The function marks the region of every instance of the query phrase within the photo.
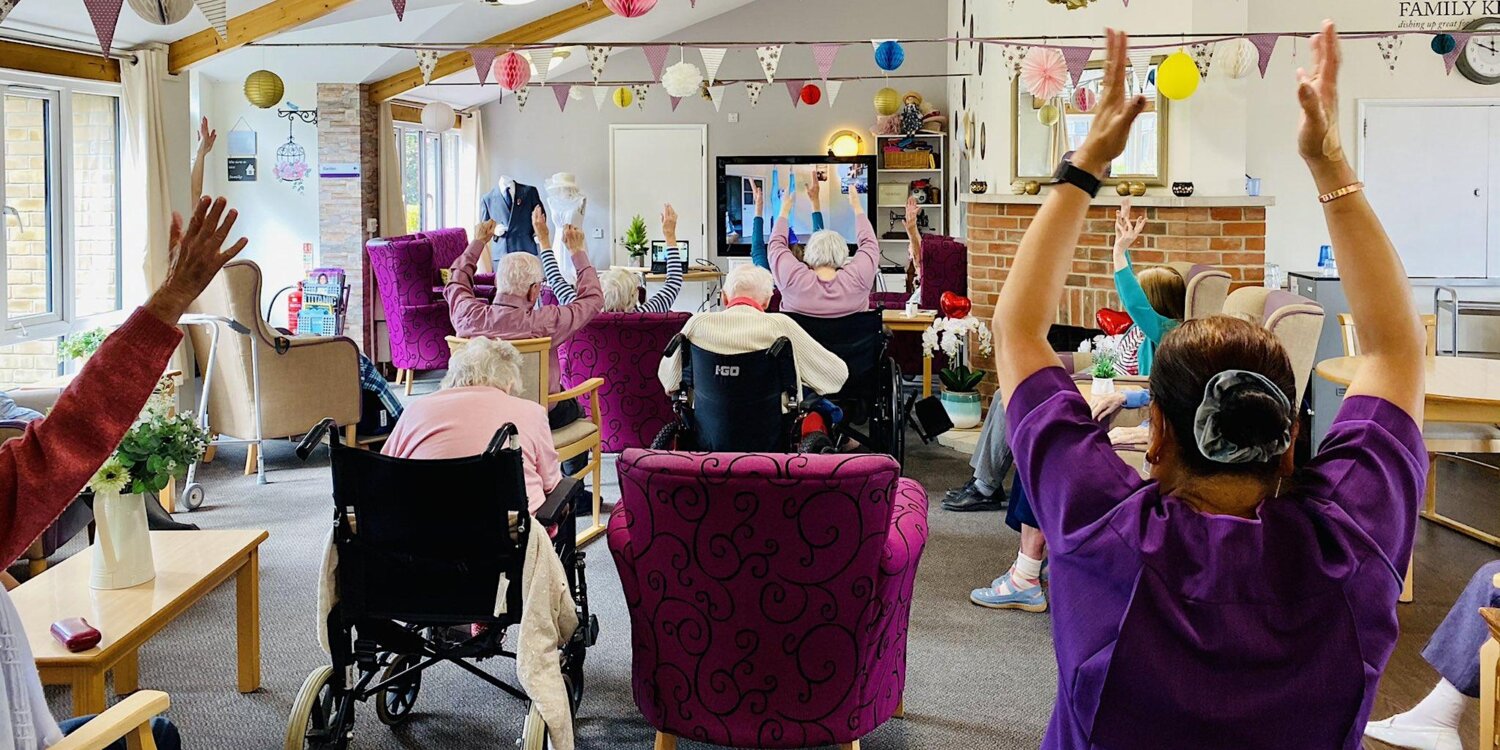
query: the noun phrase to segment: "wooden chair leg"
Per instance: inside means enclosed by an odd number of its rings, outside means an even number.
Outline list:
[[[904,719],[905,712],[904,711],[904,696],[893,713],[893,718]]]
[[[414,370],[407,370],[405,377],[405,394],[408,396],[412,395],[413,391],[414,375]]]
[[[260,446],[256,443],[250,443],[248,446],[245,466],[243,475],[248,476],[256,474],[257,468],[257,462]]]
[[[357,425],[351,424],[344,427],[344,440],[345,444],[351,447],[358,447],[357,429]]]
[[[661,732],[657,732],[655,736],[654,750],[676,750],[677,740],[675,736]]]
[[[839,750],[860,750],[860,740],[856,740],[850,743],[842,743],[838,745]]]
[[[49,564],[46,559],[27,560],[28,577],[33,577],[37,576],[44,572],[48,568]]]

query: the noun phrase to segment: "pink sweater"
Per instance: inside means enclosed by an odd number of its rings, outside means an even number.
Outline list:
[[[769,247],[771,270],[782,295],[781,312],[803,314],[815,317],[834,318],[869,310],[871,294],[880,256],[878,239],[868,218],[860,214],[857,220],[858,252],[831,280],[823,281],[816,272],[791,253],[788,243],[789,225],[785,218],[777,221]]]
[[[515,397],[491,387],[464,387],[444,389],[416,400],[406,408],[382,450],[384,455],[400,458],[432,460],[472,457],[483,453],[498,430],[506,423],[515,423],[523,458],[529,510],[534,514],[545,502],[546,494],[557,486],[561,479],[558,454],[554,448],[546,411],[535,402]]]

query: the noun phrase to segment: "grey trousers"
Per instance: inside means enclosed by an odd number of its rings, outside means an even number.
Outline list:
[[[1482,607],[1500,607],[1500,590],[1494,586],[1495,575],[1500,574],[1500,559],[1481,567],[1472,578],[1422,652],[1422,657],[1463,694],[1476,699],[1480,697],[1478,652],[1489,637],[1488,629],[1477,612]]]
[[[990,410],[985,418],[975,452],[971,458],[971,466],[974,470],[974,477],[988,486],[998,488],[1004,480],[1010,458],[1010,451],[1006,438],[1006,420],[1004,409],[997,402]]]

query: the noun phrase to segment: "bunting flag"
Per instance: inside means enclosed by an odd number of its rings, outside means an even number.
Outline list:
[[[749,82],[745,84],[751,107],[755,108],[758,104],[761,92],[766,84],[758,82]]]
[[[559,111],[565,111],[571,92],[572,87],[571,84],[551,84],[550,86],[556,98],[559,107]]]
[[[1152,49],[1131,49],[1128,55],[1136,92],[1141,93],[1145,91],[1154,53]]]
[[[431,81],[440,53],[434,50],[419,50],[416,52],[418,59],[418,66],[425,84],[431,83]]]
[[[0,23],[3,23],[15,6],[19,4],[20,0],[0,0]]]
[[[1261,77],[1265,77],[1275,49],[1280,36],[1276,34],[1255,34],[1247,37],[1256,48],[1259,55],[1258,63]]]
[[[1457,60],[1464,54],[1473,34],[1472,32],[1452,32],[1451,35],[1455,41],[1455,45],[1453,49],[1443,56],[1446,72],[1451,75]]]
[[[610,91],[608,87],[596,86],[593,89],[593,93],[596,104],[596,110],[602,111],[603,104],[609,99]]]
[[[783,45],[778,44],[757,47],[757,56],[762,68],[766,75],[767,83],[774,82],[774,77],[780,61]]]
[[[644,110],[650,86],[643,84],[632,86],[635,101],[637,105],[638,109]]]
[[[838,97],[844,82],[835,80],[826,82],[826,92],[829,106],[832,107]]]
[[[715,108],[716,112],[721,111],[721,108],[726,86],[720,85],[718,86],[710,86],[708,89],[710,96]]]
[[[100,46],[105,56],[109,55],[123,0],[83,0],[95,29]]]
[[[727,50],[724,48],[700,48],[699,51],[702,57],[704,64],[704,73],[707,81],[712,84],[716,81],[716,75],[725,57]]]
[[[1214,43],[1197,43],[1189,46],[1189,53],[1199,71],[1201,77],[1207,78],[1209,74],[1213,59],[1215,48]]]
[[[1017,45],[1001,44],[999,50],[1002,63],[1008,80],[1013,80],[1018,74],[1020,65],[1027,53],[1026,48]]]
[[[1075,47],[1063,47],[1061,51],[1068,68],[1072,85],[1077,86],[1090,58],[1094,52],[1093,48]]]
[[[1377,46],[1391,73],[1396,71],[1399,55],[1403,42],[1403,36],[1393,34],[1382,38],[1377,41]]]
[[[665,67],[665,63],[669,53],[669,47],[666,45],[648,45],[641,48],[647,60],[653,75],[653,80],[660,81]]]
[[[564,49],[560,47],[545,52],[544,58],[540,63],[535,65],[538,72],[538,84],[545,85],[552,67],[558,59],[558,51]]]
[[[227,22],[228,18],[227,4],[226,0],[195,0],[195,4],[200,10],[222,40],[227,40],[228,36]]]
[[[785,80],[785,84],[792,101],[794,108],[798,107],[801,102],[801,91],[806,82],[802,80]]]
[[[841,46],[836,44],[819,44],[813,46],[812,51],[815,62],[817,66],[820,78],[826,83]]]
[[[392,4],[398,18],[398,21],[404,21],[404,14],[406,10],[407,0],[392,0]]]
[[[606,46],[588,46],[587,49],[593,80],[596,85],[599,83],[607,61],[609,57],[613,52],[613,48]]]
[[[470,55],[481,85],[485,85],[488,81],[493,63],[497,55],[496,50],[483,47],[472,47],[467,50]]]
[[[529,98],[530,86],[524,86],[516,90],[515,94],[518,105],[518,111],[523,111]]]
[[[676,111],[679,105],[682,100],[682,97],[673,96],[669,96],[670,101],[671,109],[674,113]]]

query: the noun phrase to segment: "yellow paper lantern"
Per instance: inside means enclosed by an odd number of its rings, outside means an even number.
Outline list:
[[[634,100],[634,96],[628,87],[622,87],[616,89],[613,95],[613,101],[618,108],[623,109],[630,107]]]
[[[875,94],[874,101],[875,111],[881,116],[889,116],[897,114],[901,107],[901,97],[899,92],[892,88],[887,87],[881,89]]]
[[[245,96],[250,103],[259,108],[266,109],[274,107],[281,102],[285,92],[285,84],[280,76],[268,70],[257,70],[249,75],[245,80],[244,89]]]
[[[1037,115],[1039,121],[1043,126],[1051,127],[1057,124],[1061,117],[1060,109],[1052,103],[1048,103],[1039,108]]]
[[[1197,65],[1190,56],[1181,50],[1167,57],[1159,66],[1156,75],[1156,87],[1161,94],[1171,100],[1183,100],[1192,96],[1200,86],[1201,78]]]

